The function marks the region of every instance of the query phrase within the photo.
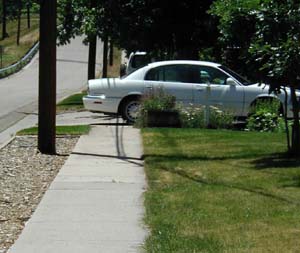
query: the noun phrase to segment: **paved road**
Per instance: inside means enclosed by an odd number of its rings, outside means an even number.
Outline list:
[[[18,73],[7,78],[0,80],[1,97],[0,104],[0,132],[13,125],[27,115],[37,110],[38,92],[38,54],[31,63],[24,69]],[[83,88],[87,81],[87,70],[88,48],[89,47],[82,44],[82,38],[79,37],[71,41],[71,44],[57,48],[57,97],[58,99],[78,91]],[[97,62],[100,63],[102,56],[102,43],[98,43]]]

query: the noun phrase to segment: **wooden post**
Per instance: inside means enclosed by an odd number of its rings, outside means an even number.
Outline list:
[[[39,110],[38,133],[38,148],[42,154],[56,154],[55,142],[56,132],[55,128],[56,124],[56,22],[57,0],[40,0],[40,43],[39,66]]]

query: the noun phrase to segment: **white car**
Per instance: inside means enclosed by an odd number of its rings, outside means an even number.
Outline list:
[[[242,77],[228,68],[216,63],[200,61],[163,61],[149,64],[143,68],[139,69],[122,79],[118,78],[100,79],[90,80],[88,83],[88,95],[83,98],[84,106],[86,109],[94,112],[101,112],[109,114],[119,114],[127,121],[132,122],[136,119],[140,103],[141,96],[148,91],[156,87],[162,87],[165,92],[176,97],[176,101],[186,105],[191,104],[198,105],[202,104],[216,106],[222,110],[231,111],[236,117],[247,117],[250,107],[260,99],[278,99],[284,105],[284,95],[269,94],[269,87],[266,85],[252,84]],[[291,102],[289,98],[288,105],[288,116],[291,117]]]
[[[146,52],[135,52],[130,54],[129,59],[127,65],[125,74],[128,75],[135,71],[136,70],[142,67],[143,67],[149,63],[150,63],[149,57]]]

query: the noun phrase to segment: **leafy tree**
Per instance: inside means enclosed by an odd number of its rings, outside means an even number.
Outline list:
[[[31,0],[27,0],[26,2],[26,6],[27,20],[27,28],[30,29],[31,25],[31,12],[32,2]]]
[[[22,6],[23,8],[22,4],[22,0],[18,0],[17,3],[18,12],[17,17],[18,21],[17,36],[17,45],[21,44],[20,43],[21,26],[21,22]]]
[[[95,78],[95,64],[96,50],[97,36],[101,38],[105,42],[110,31],[110,29],[108,33],[108,25],[106,25],[110,20],[108,15],[106,15],[106,4],[111,2],[110,1],[88,0],[61,0],[59,3],[59,19],[61,24],[58,30],[58,37],[61,44],[69,43],[71,38],[75,37],[77,35],[85,35],[84,42],[89,44],[89,61],[88,78],[90,79]],[[103,65],[104,69],[103,73],[105,74],[106,61]],[[107,56],[104,55],[104,61],[106,60]]]
[[[216,26],[216,21],[207,11],[214,0],[205,0],[200,2],[197,0],[173,1],[171,5],[169,1],[163,0],[96,0],[95,8],[89,8],[90,0],[61,0],[59,3],[61,12],[60,19],[61,26],[59,30],[59,38],[62,43],[68,42],[71,37],[80,34],[85,34],[88,41],[90,35],[95,34],[103,40],[106,48],[109,40],[114,42],[114,44],[124,49],[128,52],[140,50],[148,52],[161,59],[199,59],[199,52],[215,44],[218,33]],[[107,59],[106,52],[103,60]],[[106,62],[102,66],[106,66]]]
[[[257,69],[260,67],[255,61],[248,61],[251,57],[249,50],[252,39],[255,35],[257,18],[256,15],[256,11],[260,6],[260,0],[245,0],[241,1],[231,0],[219,0],[214,2],[211,8],[210,13],[217,16],[219,19],[219,25],[218,25],[220,32],[219,40],[222,48],[222,62],[233,69],[242,74],[250,79],[256,79],[258,75]]]
[[[6,27],[7,13],[7,9],[6,0],[2,0],[2,7],[1,5],[2,9],[2,40],[6,38],[7,36],[8,38],[8,35]]]
[[[9,36],[8,35],[6,27],[7,20],[11,20],[15,19],[18,21],[17,34],[17,43],[19,46],[20,32],[21,18],[22,10],[26,3],[27,9],[27,18],[28,28],[30,28],[30,9],[33,0],[2,0],[1,9],[0,7],[1,12],[2,26],[2,39],[4,39]]]
[[[290,93],[293,109],[293,125],[291,143],[289,147],[289,151],[294,154],[300,155],[299,108],[299,99],[296,95],[296,88],[300,86],[300,9],[300,5],[299,1],[293,0],[281,1],[283,0],[248,0],[242,1],[228,0],[224,1],[218,0],[213,7],[213,12],[220,17],[220,27],[222,34],[222,38],[228,46],[230,42],[234,42],[234,37],[239,34],[243,35],[243,31],[246,27],[236,25],[239,21],[252,20],[250,32],[243,36],[236,46],[244,48],[245,55],[250,59],[249,61],[255,62],[257,68],[256,72],[260,79],[270,84],[270,92],[281,92],[282,88],[289,87],[287,93]]]
[[[169,1],[163,0],[132,0],[128,1],[121,1],[121,5],[119,8],[121,14],[121,18],[119,30],[119,39],[118,44],[129,51],[141,50],[153,53],[161,58],[194,59],[199,59],[199,52],[203,49],[214,45],[218,34],[216,27],[216,21],[211,15],[207,13],[213,1],[209,0],[200,1],[196,0],[184,1],[172,1],[171,5]]]

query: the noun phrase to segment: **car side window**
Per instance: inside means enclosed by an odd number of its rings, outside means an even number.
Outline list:
[[[201,83],[207,83],[221,85],[225,85],[226,83],[226,81],[229,76],[217,69],[212,67],[204,66],[199,66],[199,70],[201,77]]]
[[[154,68],[149,71],[148,72],[145,77],[145,80],[156,81],[164,81],[164,69],[161,67],[156,67],[158,68]]]
[[[199,83],[200,81],[200,77],[201,77],[197,66],[191,65],[177,64],[179,65],[175,65],[163,66],[152,69],[146,74],[145,80],[159,81],[172,82],[193,83]]]

